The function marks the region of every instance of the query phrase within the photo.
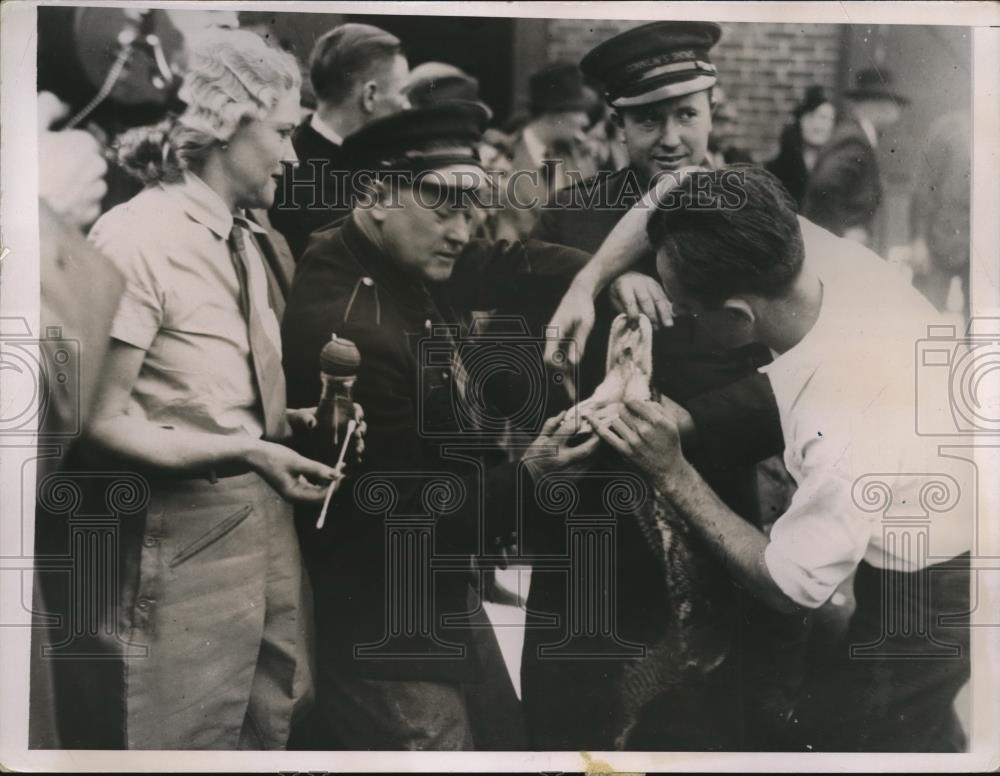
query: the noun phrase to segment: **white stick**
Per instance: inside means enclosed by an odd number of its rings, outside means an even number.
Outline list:
[[[325,523],[326,516],[329,505],[336,487],[340,483],[340,479],[332,481],[328,488],[320,514],[316,524],[316,529],[322,529]],[[350,419],[347,425],[345,437],[341,447],[337,462],[334,467],[336,469],[343,463],[348,445],[358,424],[354,419]]]

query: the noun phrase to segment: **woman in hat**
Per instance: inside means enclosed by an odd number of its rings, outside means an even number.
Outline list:
[[[815,165],[820,150],[831,138],[836,118],[836,108],[821,86],[810,86],[803,100],[793,111],[793,121],[782,131],[779,154],[766,164],[766,168],[778,178],[793,197],[797,205],[801,204],[809,174]]]
[[[94,448],[147,478],[150,494],[145,519],[121,523],[118,615],[130,650],[122,675],[122,744],[128,748],[193,749],[283,748],[293,719],[311,693],[308,651],[309,599],[289,501],[320,501],[339,472],[297,454],[282,443],[315,422],[310,411],[287,412],[281,365],[280,338],[264,264],[266,235],[245,210],[270,206],[283,160],[296,159],[289,139],[298,119],[300,74],[294,59],[246,31],[214,31],[192,51],[181,97],[188,104],[177,120],[132,132],[120,144],[121,163],[148,185],[138,196],[106,213],[93,228],[90,239],[124,272],[126,286],[111,330],[112,343],[89,435]]]
[[[873,228],[883,197],[883,188],[876,151],[880,134],[900,119],[902,108],[909,103],[909,99],[894,90],[892,75],[886,68],[858,70],[855,88],[845,91],[846,102],[832,136],[819,153],[803,194],[800,210],[804,217],[836,234],[869,246],[876,242]]]

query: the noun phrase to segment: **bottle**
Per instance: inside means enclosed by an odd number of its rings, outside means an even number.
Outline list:
[[[352,391],[361,359],[358,349],[352,341],[332,335],[331,340],[322,349],[319,360],[320,365],[321,394],[317,407],[317,437],[321,459],[337,458],[347,424],[355,415]]]

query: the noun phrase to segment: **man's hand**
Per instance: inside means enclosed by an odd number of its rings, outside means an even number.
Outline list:
[[[655,330],[661,327],[669,327],[673,325],[672,306],[660,282],[640,272],[626,272],[611,284],[609,291],[612,306],[617,312],[624,313],[630,318],[636,318],[641,314],[647,316]]]
[[[263,478],[287,501],[305,503],[322,503],[328,488],[332,482],[341,480],[343,476],[342,466],[335,469],[305,457],[282,445],[265,441],[261,441],[254,445],[246,457],[247,464]]]
[[[569,376],[582,357],[588,336],[594,325],[594,298],[610,283],[621,276],[629,267],[633,266],[650,247],[646,233],[646,226],[654,205],[665,200],[668,193],[682,182],[686,176],[701,168],[687,167],[682,170],[661,174],[651,190],[625,214],[612,230],[588,264],[579,272],[560,304],[550,323],[555,332],[546,345],[545,360],[548,365],[564,376],[570,399],[576,401],[575,386]],[[629,282],[633,292],[625,293],[624,287],[618,294],[623,302],[635,300],[637,309],[647,307],[651,321],[658,320],[666,325],[664,318],[671,318],[656,300],[662,289],[654,296],[645,282],[639,292],[644,300],[640,303],[636,296],[635,282]]]
[[[358,463],[362,461],[365,448],[365,438],[367,430],[367,423],[364,419],[364,411],[361,405],[355,402],[354,405],[355,418],[357,425],[354,433],[355,443],[355,456]]]
[[[571,428],[559,429],[566,415],[565,411],[545,421],[538,437],[532,443],[524,454],[523,461],[536,481],[550,472],[557,471],[572,474],[580,474],[587,470],[590,458],[600,441],[597,436],[591,435],[578,444],[570,446],[568,442],[578,432],[577,423]]]
[[[108,168],[100,144],[90,133],[80,130],[49,131],[49,127],[68,114],[70,107],[48,92],[38,94],[39,164],[39,196],[64,220],[82,230],[95,221],[100,214],[100,205],[108,187],[103,179]]]
[[[553,335],[547,340],[544,356],[546,365],[562,376],[563,382],[571,401],[576,401],[576,387],[573,376],[582,358],[586,343],[595,322],[594,293],[585,281],[577,280],[571,285],[561,302],[549,324],[548,329],[553,331]]]
[[[655,177],[653,185],[646,198],[640,201],[637,207],[649,207],[651,203],[647,199],[652,198],[652,204],[658,204],[664,202],[668,193],[679,186],[687,177],[694,173],[701,172],[710,172],[707,168],[695,165],[689,165],[678,170],[661,172]]]
[[[590,421],[599,437],[619,453],[663,493],[669,493],[669,483],[678,479],[672,475],[679,473],[686,474],[691,467],[683,455],[681,445],[681,433],[677,419],[669,409],[654,401],[626,402],[624,413],[603,426],[595,419]]]

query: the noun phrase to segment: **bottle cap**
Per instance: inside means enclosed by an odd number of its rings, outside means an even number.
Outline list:
[[[322,372],[330,376],[339,377],[348,377],[356,374],[361,361],[360,353],[355,343],[349,340],[333,335],[331,339],[323,348],[320,354],[320,368]]]

